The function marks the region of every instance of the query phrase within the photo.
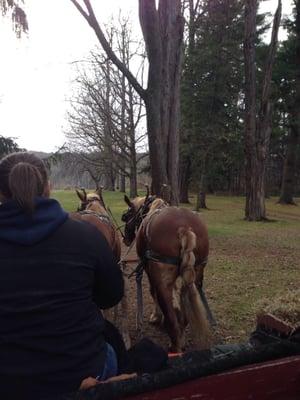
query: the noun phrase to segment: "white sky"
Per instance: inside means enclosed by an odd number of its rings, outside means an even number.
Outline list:
[[[61,146],[65,141],[62,128],[67,125],[66,120],[67,100],[71,94],[71,82],[74,77],[74,67],[71,62],[84,59],[97,43],[94,33],[69,0],[25,0],[29,24],[29,33],[28,37],[23,36],[21,40],[16,39],[11,29],[10,20],[0,19],[0,50],[1,54],[0,71],[0,135],[15,137],[18,145],[29,150],[53,151]],[[111,14],[117,14],[119,9],[131,15],[135,31],[139,33],[138,12],[138,0],[91,0],[100,21],[105,23]],[[277,0],[266,0],[263,4],[263,11],[269,11],[273,13],[276,7]],[[292,0],[283,0],[283,13],[290,15]]]

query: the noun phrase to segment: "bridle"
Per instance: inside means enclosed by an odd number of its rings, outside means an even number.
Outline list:
[[[156,196],[149,196],[149,197],[145,199],[144,203],[140,206],[133,216],[129,219],[125,218],[125,213],[122,217],[122,221],[129,225],[133,224],[134,228],[134,230],[137,230],[140,226],[144,218],[145,218],[149,211],[151,205],[154,201],[156,198]]]

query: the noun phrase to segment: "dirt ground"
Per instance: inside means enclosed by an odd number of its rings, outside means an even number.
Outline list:
[[[223,236],[211,238],[209,259],[204,276],[204,287],[209,304],[218,324],[212,331],[212,344],[245,342],[256,326],[256,315],[259,308],[258,304],[263,298],[270,301],[278,295],[297,290],[300,282],[299,251],[299,242],[295,237],[295,244],[289,236],[285,242],[282,235],[287,235],[287,230],[273,231],[271,236],[266,236],[269,228],[267,224],[261,232],[257,231],[254,243],[242,237],[234,240]],[[147,277],[144,272],[143,283],[144,317],[143,334],[167,349],[170,343],[167,333],[160,327],[150,324],[149,320],[152,309],[152,304]],[[133,276],[129,281],[129,313],[128,317],[132,344],[137,340],[136,319],[136,283]],[[137,264],[137,257],[134,249],[126,256],[126,260],[131,260],[127,267],[127,273],[133,271]],[[194,347],[187,327],[186,338],[186,350],[190,350]],[[127,251],[127,247],[123,246],[123,257]],[[277,244],[281,242],[281,249]]]

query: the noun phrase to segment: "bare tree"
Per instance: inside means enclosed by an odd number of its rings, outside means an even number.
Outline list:
[[[271,130],[271,121],[272,115],[270,97],[272,70],[276,53],[278,32],[281,18],[281,0],[278,0],[278,6],[274,17],[271,40],[265,65],[262,87],[262,93],[258,111],[256,105],[257,98],[255,52],[257,1],[258,0],[246,0],[245,5],[245,34],[244,47],[245,69],[245,145],[246,167],[246,197],[245,218],[250,221],[257,221],[266,219],[265,200],[265,179],[266,163],[268,155]]]
[[[79,86],[78,94],[71,100],[72,110],[69,114],[69,120],[71,128],[68,135],[74,145],[81,153],[85,163],[89,162],[95,169],[97,164],[107,178],[106,187],[112,191],[115,186],[115,181],[118,174],[129,179],[130,185],[130,195],[134,197],[137,193],[137,164],[139,160],[137,154],[137,148],[143,140],[145,135],[140,132],[139,124],[143,115],[143,105],[141,99],[134,91],[132,87],[110,60],[101,54],[93,53],[90,63],[90,70],[85,69],[76,80]],[[125,65],[129,65],[130,59],[140,53],[139,45],[133,50],[127,22],[123,20],[119,31],[114,28],[110,27],[110,45],[116,44],[116,50]],[[138,73],[143,74],[143,59]],[[91,151],[88,155],[87,145]],[[95,161],[95,154],[99,156]]]
[[[22,33],[28,31],[28,24],[26,14],[22,6],[24,2],[24,0],[0,0],[0,12],[1,10],[3,16],[9,14],[10,14],[12,21],[13,29],[15,32],[18,38],[20,38]]]
[[[147,117],[147,125],[149,145],[149,150],[152,178],[152,189],[155,194],[160,194],[162,185],[168,183],[171,187],[171,203],[178,203],[178,169],[179,147],[179,107],[182,47],[184,22],[180,0],[159,0],[157,8],[155,0],[139,0],[139,10],[140,22],[146,46],[149,64],[147,89],[144,89],[127,67],[116,55],[109,44],[98,22],[91,4],[89,0],[83,0],[84,6],[81,6],[77,0],[71,0],[76,7],[92,28],[110,60],[117,66],[145,102]]]

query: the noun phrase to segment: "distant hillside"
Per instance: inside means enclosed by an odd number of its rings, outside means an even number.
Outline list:
[[[34,154],[44,160],[49,170],[52,187],[56,189],[65,189],[77,187],[94,188],[95,186],[95,180],[92,179],[91,174],[99,176],[99,171],[93,171],[93,167],[89,167],[90,171],[89,173],[86,168],[78,159],[78,155],[70,152],[60,153],[56,154],[39,151],[30,151],[30,153]],[[149,170],[149,156],[140,157],[144,154],[137,155],[141,160],[138,164],[138,184],[142,185],[149,180],[148,174]],[[100,175],[100,181],[99,183],[105,187],[105,177]],[[118,181],[119,177],[116,173],[116,187],[118,187]]]

